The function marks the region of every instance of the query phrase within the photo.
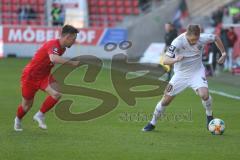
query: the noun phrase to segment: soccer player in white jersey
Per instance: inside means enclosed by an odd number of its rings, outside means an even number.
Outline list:
[[[164,95],[161,100],[156,106],[153,116],[152,120],[143,128],[143,131],[152,131],[155,127],[158,119],[163,113],[166,107],[168,106],[175,96],[190,86],[200,97],[203,105],[206,110],[207,124],[213,119],[212,107],[212,99],[209,94],[208,87],[208,83],[206,79],[205,73],[205,69],[202,63],[202,51],[205,44],[215,42],[222,55],[218,61],[219,64],[223,64],[226,57],[226,53],[224,47],[220,38],[214,34],[210,34],[200,33],[200,25],[189,25],[186,32],[178,36],[172,43],[165,55],[163,62],[166,65],[174,65],[174,74],[165,90]]]

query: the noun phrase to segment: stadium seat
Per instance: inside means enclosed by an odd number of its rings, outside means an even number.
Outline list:
[[[12,9],[11,10],[12,12],[17,13],[17,12],[19,9],[18,5],[12,5]]]
[[[106,7],[100,7],[98,11],[98,13],[102,14],[106,14],[107,12],[107,11]]]
[[[124,8],[122,7],[120,7],[116,9],[116,14],[120,15],[121,13],[121,15],[124,14]]]
[[[139,5],[139,1],[138,0],[134,0],[132,3],[133,8],[134,7],[138,7]]]
[[[9,2],[9,0],[2,0],[2,4],[8,4]]]
[[[110,21],[115,21],[116,20],[115,16],[111,15],[108,15],[107,20]]]
[[[37,8],[37,12],[42,13],[44,13],[45,8],[43,7],[45,6],[39,5]]]
[[[7,12],[11,10],[10,5],[6,4],[2,4],[2,12]]]
[[[19,23],[20,22],[16,19],[13,19],[12,22],[13,25],[18,25]]]
[[[128,0],[124,1],[124,7],[132,7],[132,1],[131,0]]]
[[[138,8],[134,8],[133,10],[133,14],[138,15],[140,12]]]
[[[124,13],[124,14],[129,15],[133,14],[132,13],[132,8],[125,8]]]
[[[37,0],[37,4],[40,5],[44,5],[45,4],[45,0]]]
[[[121,0],[116,0],[116,5],[115,3],[116,7],[120,7],[123,6],[123,1]]]
[[[18,18],[18,14],[16,13],[12,13],[11,17],[13,20],[17,20]]]
[[[114,0],[108,0],[106,4],[109,8],[110,7],[114,6],[115,2],[114,4]]]
[[[28,0],[20,0],[20,4],[23,5],[24,5],[28,4]]]
[[[11,3],[14,4],[18,4],[20,0],[11,0]]]
[[[112,15],[110,14],[115,14],[115,8],[111,7],[107,8],[107,14]]]
[[[121,15],[117,15],[116,18],[117,21],[123,21],[124,17]]]
[[[101,7],[106,6],[106,1],[104,0],[99,0],[98,2],[98,6]]]
[[[90,14],[98,14],[98,10],[97,7],[91,7],[90,10]]]

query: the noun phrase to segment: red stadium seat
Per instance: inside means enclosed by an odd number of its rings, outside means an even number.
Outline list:
[[[124,17],[121,15],[117,15],[116,20],[119,21],[123,21]]]
[[[109,7],[113,7],[115,3],[114,4],[114,0],[108,0],[106,5]]]
[[[124,14],[124,8],[123,7],[119,7],[117,8],[115,13],[119,15],[120,14]]]
[[[13,19],[12,22],[13,25],[18,25],[19,23],[20,22],[16,19]]]
[[[96,21],[97,20],[97,16],[95,15],[90,15],[89,19],[91,20],[89,21]]]
[[[107,13],[110,14],[114,14],[115,12],[115,8],[111,7],[107,8]]]
[[[4,12],[2,14],[2,19],[3,19],[7,20],[11,18],[11,17],[10,13]]]
[[[106,1],[104,0],[99,0],[98,2],[98,6],[101,7],[106,6]]]
[[[12,12],[17,13],[17,12],[19,9],[18,5],[12,5],[12,9],[11,10]]]
[[[124,13],[124,14],[129,15],[133,14],[132,13],[132,8],[125,8]]]
[[[112,27],[116,26],[116,23],[114,22],[110,22],[109,24],[108,22],[108,27]]]
[[[98,12],[98,11],[97,7],[91,7],[90,10],[90,14],[97,14]]]
[[[124,6],[123,5],[123,1],[121,0],[116,0],[116,4],[114,4],[118,7]]]
[[[13,20],[17,20],[18,18],[18,14],[17,13],[13,13],[11,16],[11,17]]]
[[[9,2],[9,0],[0,0],[3,2],[1,2],[4,6],[4,4],[8,4]]]
[[[29,24],[32,25],[38,25],[40,23],[36,20],[29,20]]]
[[[27,20],[23,20],[19,22],[21,23],[19,24],[24,25],[28,25],[28,21]]]
[[[98,11],[98,13],[102,14],[106,14],[107,12],[107,11],[106,7],[100,7]]]
[[[107,20],[110,21],[115,21],[116,19],[116,17],[112,15],[108,15]]]
[[[37,8],[37,12],[43,13],[45,10],[45,6],[39,5]]]
[[[28,0],[20,0],[20,4],[23,5],[24,5],[28,4]]]
[[[40,5],[44,5],[45,4],[45,0],[37,0],[37,4]]]
[[[137,0],[135,0],[131,3],[133,3],[133,7],[138,7],[139,5],[139,1]]]
[[[2,24],[10,24],[10,20],[8,19],[3,19],[2,22]]]
[[[133,14],[138,15],[140,12],[138,8],[134,8],[133,10]]]
[[[20,0],[11,0],[11,3],[14,4],[18,4]]]
[[[130,0],[125,0],[124,2],[124,6],[127,7],[132,7],[132,1]]]
[[[88,3],[89,1],[89,6],[97,6],[98,2],[98,0],[89,0]]]
[[[36,4],[36,0],[29,0],[29,2],[27,3],[34,5]],[[38,3],[38,2],[37,1],[37,3]]]
[[[11,8],[11,6],[6,4],[2,4],[2,12],[7,12],[11,10],[10,6]]]

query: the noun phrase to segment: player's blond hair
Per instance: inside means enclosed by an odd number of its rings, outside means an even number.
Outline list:
[[[200,25],[196,24],[190,24],[189,26],[188,24],[187,31],[187,35],[190,35],[199,36],[201,31]]]

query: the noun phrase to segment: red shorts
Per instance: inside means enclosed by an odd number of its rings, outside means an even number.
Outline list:
[[[36,93],[39,89],[43,91],[45,91],[45,90],[49,84],[55,82],[54,78],[50,75],[49,75],[45,77],[40,80],[29,79],[28,75],[24,74],[23,74],[21,78],[21,83],[22,95],[25,99],[29,100],[33,99]]]

